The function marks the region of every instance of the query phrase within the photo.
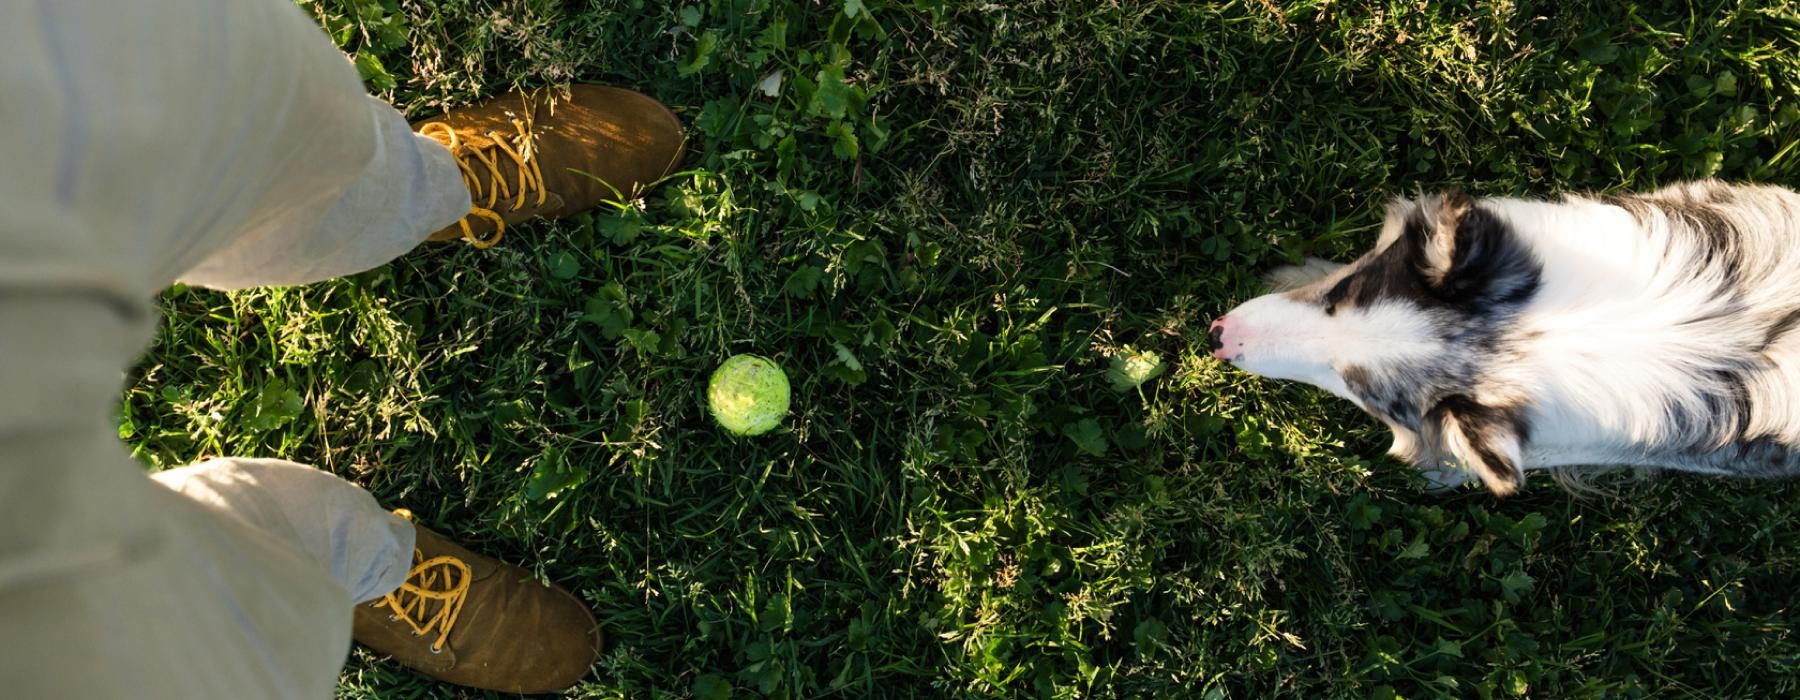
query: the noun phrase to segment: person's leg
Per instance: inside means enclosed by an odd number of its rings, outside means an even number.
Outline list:
[[[287,461],[267,459],[222,458],[151,475],[160,484],[198,503],[238,518],[276,538],[317,563],[357,602],[376,600],[401,586],[413,561],[414,533],[412,524],[380,507],[367,491],[328,472]]]
[[[117,442],[116,429],[103,420],[78,420],[0,430],[0,605],[0,685],[9,698],[289,698],[313,700],[330,696],[352,638],[352,597],[315,561],[268,533],[153,483]],[[0,302],[0,349],[11,325],[7,305]],[[63,406],[49,403],[38,410],[57,415]],[[79,313],[80,307],[59,306],[56,311]]]
[[[393,260],[426,240],[464,238],[481,248],[498,242],[507,226],[538,218],[558,218],[589,210],[605,202],[636,198],[651,183],[668,174],[683,158],[686,142],[681,123],[665,106],[640,93],[605,86],[575,85],[564,91],[513,92],[418,123],[418,133],[389,105],[370,97],[366,105],[375,126],[375,155],[367,167],[320,216],[256,222],[235,240],[181,276],[184,282],[221,289],[309,283],[370,269]]]
[[[471,551],[384,509],[362,488],[324,471],[296,463],[269,459],[222,458],[153,475],[155,481],[192,501],[259,530],[284,549],[301,553],[357,601],[354,626],[356,639],[416,669],[445,681],[506,692],[539,693],[565,689],[585,675],[599,649],[598,627],[585,605],[565,590],[536,582],[527,572]]]
[[[0,592],[0,688],[20,697],[322,697],[329,694],[350,642],[352,593],[304,551],[276,534],[151,482],[116,442],[120,376],[151,336],[154,293],[191,270],[190,281],[221,286],[304,282],[385,263],[469,208],[460,155],[401,131],[399,114],[369,99],[345,57],[290,0],[167,0],[153,4],[99,0],[0,0],[0,163],[0,331]],[[457,629],[470,644],[482,616],[472,602]],[[604,161],[605,148],[593,148],[572,162]]]
[[[377,157],[369,101],[345,57],[290,0],[172,0],[124,4],[105,0],[0,1],[0,163],[0,294],[0,631],[0,694],[8,697],[151,698],[321,698],[330,696],[351,645],[353,599],[317,562],[273,535],[153,483],[117,441],[120,379],[155,331],[154,294],[220,247],[274,221],[296,226],[320,219]],[[432,222],[415,222],[422,239]]]
[[[183,275],[182,282],[218,289],[238,289],[255,286],[304,284],[360,272],[383,265],[415,248],[433,232],[456,222],[470,211],[470,196],[453,155],[435,140],[414,133],[399,111],[371,96],[365,102],[375,135],[375,154],[365,169],[316,217],[301,217],[258,223]]]

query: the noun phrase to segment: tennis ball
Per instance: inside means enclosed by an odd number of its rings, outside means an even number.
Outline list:
[[[739,435],[757,435],[769,431],[779,424],[789,409],[791,392],[788,379],[779,366],[770,359],[750,354],[741,354],[729,358],[716,369],[710,379],[708,389],[709,406],[714,417],[727,431]]]

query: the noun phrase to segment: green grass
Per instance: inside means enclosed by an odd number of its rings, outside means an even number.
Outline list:
[[[1453,184],[1492,194],[1635,189],[1706,174],[1800,186],[1800,8],[1793,3],[1102,1],[872,0],[314,0],[304,3],[359,60],[372,89],[418,117],[510,88],[582,80],[638,87],[668,102],[689,124],[698,155],[640,207],[522,229],[493,251],[431,246],[372,273],[308,287],[225,294],[176,288],[162,298],[166,321],[124,399],[122,434],[157,468],[228,453],[304,460],[354,480],[434,526],[568,585],[595,607],[611,642],[578,697],[1779,697],[1800,694],[1800,485],[1675,476],[1613,484],[1611,497],[1577,499],[1539,475],[1522,497],[1424,496],[1373,420],[1316,390],[1234,373],[1204,355],[1208,319],[1256,292],[1259,272],[1312,254],[1347,259],[1371,242],[1384,197]],[[795,383],[795,410],[782,430],[737,440],[711,425],[702,397],[715,363],[739,351],[778,357]],[[339,686],[350,697],[455,697],[462,693],[357,653]],[[1128,350],[1155,352],[1170,370],[1137,390],[1113,390],[1108,359]],[[757,88],[775,70],[784,76],[775,98]]]

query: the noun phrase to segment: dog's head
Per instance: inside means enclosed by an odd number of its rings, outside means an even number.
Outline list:
[[[1508,327],[1517,310],[1537,292],[1542,266],[1502,219],[1459,191],[1390,203],[1378,244],[1361,258],[1297,289],[1269,294],[1244,303],[1211,325],[1213,356],[1254,374],[1309,383],[1348,399],[1386,423],[1395,432],[1394,455],[1432,469],[1451,464],[1476,474],[1495,494],[1510,494],[1522,484],[1521,451],[1530,434],[1524,411],[1529,397],[1490,376],[1494,361],[1509,351]]]

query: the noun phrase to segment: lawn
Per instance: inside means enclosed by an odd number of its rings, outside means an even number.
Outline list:
[[[1257,292],[1263,270],[1314,255],[1347,260],[1372,242],[1384,198],[1453,184],[1491,195],[1639,189],[1699,175],[1800,185],[1800,7],[1793,3],[1120,1],[890,0],[311,0],[302,3],[356,59],[371,89],[418,118],[511,88],[587,80],[641,88],[671,105],[689,126],[695,155],[657,192],[624,208],[514,231],[495,250],[432,245],[377,271],[319,285],[228,294],[176,287],[161,298],[165,321],[121,403],[121,434],[154,469],[222,454],[294,458],[346,476],[439,529],[567,585],[595,608],[610,645],[576,697],[1745,697],[1800,695],[1800,485],[1681,476],[1602,480],[1603,495],[1576,496],[1539,474],[1520,497],[1424,494],[1410,469],[1383,456],[1385,432],[1348,404],[1308,388],[1248,377],[1205,356],[1209,319]],[[705,378],[723,358],[744,351],[778,358],[794,382],[794,411],[780,430],[747,440],[717,430],[704,407]],[[358,652],[340,679],[346,697],[457,697],[459,692]],[[1114,388],[1112,361],[1150,352],[1167,371],[1136,388]]]

